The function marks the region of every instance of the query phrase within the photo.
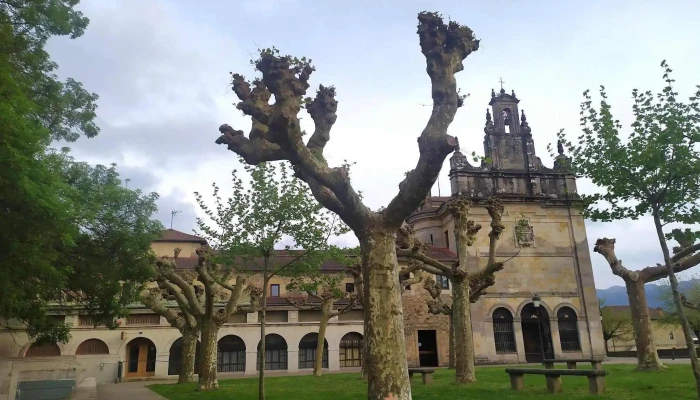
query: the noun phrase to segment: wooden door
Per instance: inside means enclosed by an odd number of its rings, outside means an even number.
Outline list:
[[[127,350],[127,366],[125,376],[128,377],[140,377],[153,376],[155,372],[155,347],[153,343],[148,340],[141,340],[137,339],[129,343]]]

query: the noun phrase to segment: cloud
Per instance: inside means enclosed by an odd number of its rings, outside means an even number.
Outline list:
[[[169,227],[171,210],[183,210],[175,217],[174,227],[187,232],[194,226],[197,213],[193,192],[210,193],[211,182],[218,182],[226,194],[231,170],[241,167],[233,154],[214,144],[221,122],[246,131],[251,123],[231,106],[235,100],[229,88],[229,70],[253,76],[250,60],[256,48],[275,45],[284,53],[312,57],[317,67],[310,85],[335,84],[338,94],[339,112],[325,156],[333,166],[346,160],[357,162],[352,171],[353,185],[364,193],[367,205],[373,209],[386,205],[396,193],[404,172],[414,168],[418,155],[416,140],[430,115],[430,83],[415,31],[416,6],[402,1],[347,3],[323,2],[302,8],[299,0],[219,1],[199,3],[158,0],[97,0],[79,4],[91,21],[84,37],[74,40],[62,38],[50,41],[49,49],[63,76],[71,76],[84,83],[86,88],[99,94],[98,122],[102,130],[99,137],[70,144],[78,158],[106,164],[116,161],[124,178],[132,179],[130,185],[161,193],[159,218]],[[532,127],[537,153],[548,167],[553,164],[544,147],[556,141],[556,132],[563,127],[575,138],[578,131],[578,108],[583,90],[607,83],[615,116],[628,126],[631,113],[630,91],[636,85],[657,90],[661,82],[658,64],[663,54],[678,72],[674,75],[680,87],[692,84],[700,63],[692,38],[700,35],[700,25],[692,23],[699,6],[687,4],[680,10],[650,3],[640,7],[616,6],[615,12],[627,15],[622,24],[609,24],[616,14],[573,3],[554,2],[506,8],[491,4],[476,4],[467,8],[460,1],[439,1],[431,6],[454,20],[468,24],[483,41],[480,51],[470,56],[456,81],[470,95],[448,132],[459,137],[464,152],[482,152],[484,114],[493,88],[498,89],[498,78],[503,76],[508,91],[515,89]],[[590,249],[598,236],[616,237],[620,256],[631,269],[661,261],[652,225],[648,219],[607,224],[587,223]],[[591,254],[598,286],[619,284],[599,254]],[[441,195],[450,194],[447,162],[440,177]],[[357,241],[352,234],[334,240],[339,244],[355,245]],[[655,30],[630,21],[654,21]],[[676,27],[683,26],[686,33],[679,38]],[[308,125],[310,118],[305,114],[301,124]],[[579,190],[590,189],[580,181]]]

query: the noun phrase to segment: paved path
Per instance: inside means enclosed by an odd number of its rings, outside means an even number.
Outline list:
[[[165,398],[145,387],[148,385],[159,383],[171,383],[174,381],[140,381],[138,382],[126,382],[118,384],[102,384],[97,386],[97,396],[98,400],[166,400]]]

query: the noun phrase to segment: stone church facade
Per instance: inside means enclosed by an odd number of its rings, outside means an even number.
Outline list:
[[[560,147],[552,168],[545,167],[535,153],[532,132],[524,112],[519,112],[519,99],[501,88],[500,93],[492,92],[484,130],[484,157],[479,165],[474,165],[458,150],[451,156],[449,173],[452,196],[466,196],[472,200],[471,219],[483,226],[475,244],[469,248],[468,269],[474,271],[485,267],[488,260],[488,229],[490,219],[485,208],[478,206],[491,196],[498,196],[504,204],[503,224],[507,227],[497,244],[496,253],[497,260],[506,262],[504,269],[496,274],[496,283],[471,309],[477,363],[517,363],[538,361],[543,357],[572,358],[605,357],[600,316],[584,220],[576,205],[578,198],[575,177],[565,172],[567,158]],[[411,295],[405,295],[406,334],[411,364],[421,364],[421,353],[426,354],[424,339],[429,341],[428,347],[437,347],[438,363],[443,366],[447,361],[449,342],[447,317],[426,315],[424,301],[410,299]],[[453,221],[444,204],[452,197],[428,197],[420,209],[407,219],[423,242],[455,252],[456,246]],[[536,295],[541,299],[539,310],[533,306],[533,299]],[[437,346],[433,346],[433,336],[437,336]]]
[[[471,307],[477,363],[514,363],[537,362],[543,357],[572,358],[605,357],[604,344],[584,220],[574,206],[577,200],[575,179],[562,170],[567,158],[560,152],[551,169],[544,166],[535,153],[531,131],[524,114],[518,111],[519,99],[502,91],[492,94],[484,131],[485,158],[479,166],[472,166],[458,149],[450,159],[451,196],[462,195],[473,199],[471,218],[483,226],[475,244],[469,248],[469,269],[474,271],[484,267],[488,257],[488,213],[479,203],[494,195],[501,198],[505,206],[503,221],[506,229],[497,246],[497,260],[508,260],[503,271],[497,272],[495,285]],[[29,342],[24,334],[0,329],[0,398],[13,398],[12,389],[18,381],[93,376],[100,382],[111,382],[119,378],[174,377],[179,369],[179,333],[162,318],[143,306],[135,305],[116,331],[92,326],[90,321],[78,315],[55,315],[58,320],[74,325],[69,343],[38,346]],[[270,282],[268,304],[268,369],[291,372],[313,368],[319,312],[297,310],[285,301],[287,280],[278,277]],[[449,358],[449,320],[447,316],[429,314],[427,305],[428,295],[420,283],[406,288],[403,297],[408,364],[412,366],[445,366]],[[258,313],[235,314],[219,333],[219,370],[224,378],[228,374],[255,374],[259,340]],[[422,207],[407,219],[421,240],[429,244],[428,255],[446,263],[457,260],[453,221],[444,208],[450,197],[427,197]],[[362,308],[357,307],[348,313],[332,319],[327,331],[324,367],[331,371],[360,367],[363,326]],[[177,267],[190,270],[195,266],[194,250],[205,243],[201,238],[168,229],[152,247],[157,256],[171,256],[176,247],[183,249]],[[345,273],[344,265],[329,263],[322,270],[331,274]],[[354,291],[353,279],[349,276],[341,283],[343,291]],[[443,286],[443,295],[450,296],[449,282],[434,276]],[[541,297],[541,308],[533,308],[534,295]]]

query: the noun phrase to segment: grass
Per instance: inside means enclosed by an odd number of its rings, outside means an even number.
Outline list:
[[[432,384],[424,386],[419,375],[415,375],[412,380],[414,400],[438,399],[442,400],[459,399],[489,400],[528,399],[604,399],[627,400],[696,399],[694,381],[690,367],[686,365],[669,365],[667,370],[659,372],[634,372],[634,365],[605,365],[604,369],[610,372],[606,379],[606,394],[599,396],[588,394],[588,380],[584,377],[562,377],[563,394],[547,394],[544,376],[525,375],[525,388],[522,392],[510,390],[510,381],[503,367],[483,367],[477,369],[477,383],[468,385],[454,385],[454,370],[437,370]],[[366,398],[366,382],[356,374],[329,374],[319,378],[308,376],[271,377],[266,379],[266,400],[310,400],[314,399],[353,400]],[[162,384],[149,386],[150,389],[171,400],[199,399],[204,400],[233,399],[240,400],[257,399],[257,379],[253,378],[220,380],[220,390],[215,392],[194,392],[195,385]]]

